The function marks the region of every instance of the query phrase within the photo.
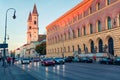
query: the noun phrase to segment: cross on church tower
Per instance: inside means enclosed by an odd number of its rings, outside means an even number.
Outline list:
[[[38,25],[38,14],[36,6],[36,4],[34,4],[34,7],[32,13],[30,11],[27,23],[27,42],[28,44],[32,42],[33,41],[38,41],[39,30]]]

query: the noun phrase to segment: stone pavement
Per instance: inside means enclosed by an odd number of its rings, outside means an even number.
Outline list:
[[[1,61],[0,64],[0,80],[38,80],[36,78],[32,76],[28,73],[14,65],[7,66],[6,68],[3,67]]]

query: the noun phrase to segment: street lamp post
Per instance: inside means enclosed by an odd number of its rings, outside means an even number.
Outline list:
[[[6,39],[7,27],[7,14],[9,10],[14,10],[13,20],[14,19],[17,17],[15,16],[16,10],[14,8],[10,8],[8,9],[7,9],[5,17],[5,31],[4,40],[3,44],[6,44]],[[3,61],[3,65],[5,68],[6,64],[5,66],[6,53],[6,49],[4,47],[3,54],[4,52],[3,56],[4,56]]]

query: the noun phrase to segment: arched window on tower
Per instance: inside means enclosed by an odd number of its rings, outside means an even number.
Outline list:
[[[31,29],[31,26],[29,26],[29,29]]]
[[[34,25],[36,25],[36,21],[34,21]]]

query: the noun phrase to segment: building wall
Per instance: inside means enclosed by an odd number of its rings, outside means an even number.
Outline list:
[[[85,0],[79,4],[62,16],[56,20],[46,27],[47,31],[47,56],[62,56],[63,53],[65,57],[66,56],[73,55],[74,51],[79,51],[78,50],[78,45],[80,48],[82,53],[86,53],[85,52],[84,48],[87,47],[88,49],[88,53],[91,53],[91,43],[93,40],[94,46],[94,50],[96,45],[97,48],[97,52],[99,52],[99,44],[98,44],[101,39],[103,43],[102,46],[103,48],[105,45],[106,44],[108,48],[107,47],[107,51],[108,53],[111,48],[111,44],[108,40],[114,39],[113,40],[113,46],[114,52],[112,53],[111,54],[120,56],[120,17],[120,1],[118,0],[110,0],[109,4],[107,1],[108,0]],[[98,22],[99,20],[101,24],[101,31],[98,30]],[[90,30],[90,26],[92,23],[92,33]],[[84,36],[84,26],[86,29],[86,33]],[[100,4],[98,7],[98,3]],[[110,20],[108,19],[109,17],[110,19]],[[80,35],[77,34],[80,33]],[[78,31],[79,28],[79,33]],[[99,10],[98,8],[99,6]],[[108,27],[109,25],[109,29]],[[73,49],[74,46],[74,50]]]

